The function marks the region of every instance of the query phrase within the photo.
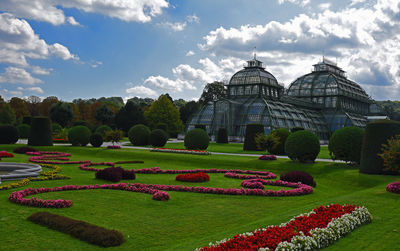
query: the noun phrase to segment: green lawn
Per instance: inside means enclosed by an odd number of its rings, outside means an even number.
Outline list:
[[[239,196],[170,192],[171,199],[166,202],[152,200],[151,195],[115,190],[101,190],[69,191],[35,195],[39,198],[54,199],[60,198],[72,200],[74,204],[70,208],[60,209],[43,209],[10,203],[7,198],[11,192],[31,187],[50,187],[66,185],[102,184],[110,182],[95,179],[93,172],[79,170],[78,165],[61,165],[63,169],[62,173],[72,178],[68,180],[32,182],[26,186],[10,190],[0,191],[0,250],[105,250],[69,236],[29,222],[26,218],[34,212],[47,211],[112,229],[120,230],[128,241],[119,247],[109,249],[136,250],[191,250],[234,235],[270,225],[285,222],[297,215],[308,212],[317,206],[333,203],[348,203],[367,206],[374,218],[372,223],[361,227],[337,242],[326,250],[398,250],[400,243],[400,222],[397,218],[400,214],[400,195],[385,192],[385,188],[388,183],[399,179],[400,177],[359,174],[358,170],[343,164],[319,162],[312,164],[299,164],[283,159],[275,161],[260,161],[253,157],[211,155],[206,156],[160,153],[152,153],[147,150],[135,150],[129,149],[111,150],[102,148],[84,147],[56,146],[38,148],[44,150],[68,152],[72,154],[71,160],[89,160],[93,162],[127,160],[143,160],[145,164],[122,164],[126,169],[158,166],[163,169],[181,169],[206,168],[240,169],[272,171],[278,175],[291,170],[303,170],[312,174],[318,184],[313,194],[296,197],[273,197]],[[183,184],[175,181],[175,175],[162,175],[138,174],[134,182],[150,184]],[[240,187],[240,180],[226,178],[221,174],[211,174],[209,182],[200,185],[214,187]],[[2,159],[2,161],[27,162],[29,156],[16,154],[13,159]],[[17,145],[2,145],[1,150],[12,151]]]

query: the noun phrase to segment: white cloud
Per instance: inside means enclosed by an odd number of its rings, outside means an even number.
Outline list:
[[[329,9],[331,7],[331,3],[322,3],[318,5],[319,9],[324,10]]]
[[[1,6],[1,10],[12,13],[17,16],[23,18],[31,19],[39,21],[48,22],[54,25],[59,25],[67,22],[73,25],[80,25],[73,17],[66,17],[63,10],[60,8],[74,8],[84,12],[101,14],[112,18],[116,18],[128,22],[149,22],[154,17],[162,14],[163,9],[168,7],[169,3],[165,0],[116,0],[112,1],[108,0],[70,0],[66,1],[62,0],[2,0]]]
[[[39,79],[35,78],[28,72],[24,69],[15,67],[7,67],[4,73],[0,75],[0,83],[4,83],[21,84],[33,85],[38,83],[42,83],[43,82]]]
[[[198,23],[200,22],[200,18],[195,14],[191,15],[190,15],[186,17],[187,22],[192,23]]]
[[[157,95],[157,94],[154,90],[144,86],[137,86],[133,87],[126,89],[126,93],[131,94],[133,97],[136,96],[144,98],[147,97],[156,97]]]
[[[195,55],[195,52],[191,50],[189,50],[186,54],[186,56],[191,56]]]
[[[93,62],[89,62],[89,64],[92,68],[96,68],[102,65],[103,63],[100,61],[91,61]]]
[[[32,69],[32,73],[39,75],[49,75],[52,70],[53,70],[52,68],[48,69],[45,69],[38,66],[33,66]]]
[[[27,91],[34,92],[41,94],[45,93],[43,91],[40,87],[32,87],[24,89]]]
[[[185,28],[187,24],[186,22],[181,23],[179,22],[172,23],[170,22],[162,22],[164,23],[159,23],[158,25],[172,30],[175,31],[183,31]]]
[[[279,5],[280,4],[284,4],[282,3],[288,2],[294,4],[300,5],[301,6],[305,6],[309,4],[311,0],[278,0]]]
[[[74,59],[75,60],[79,60],[79,57],[75,55],[71,54],[67,47],[64,46],[58,43],[54,43],[54,44],[49,46],[49,49],[51,53],[63,59],[64,60]]]
[[[350,6],[353,6],[360,3],[364,3],[366,1],[364,0],[352,0],[350,4]]]

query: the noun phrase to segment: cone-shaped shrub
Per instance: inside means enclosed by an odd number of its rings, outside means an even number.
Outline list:
[[[142,124],[138,124],[134,126],[130,128],[130,129],[128,132],[128,136],[131,143],[135,146],[143,146],[148,145],[149,142],[150,130],[148,127]]]
[[[18,140],[19,136],[17,128],[11,125],[1,125],[0,128],[0,144],[15,144]]]
[[[28,145],[35,146],[51,146],[53,145],[52,136],[51,123],[49,118],[47,117],[33,117],[31,121],[31,124],[30,135],[28,139]]]
[[[258,133],[264,133],[264,126],[261,124],[248,124],[246,127],[245,138],[243,148],[243,150],[252,151],[261,151],[261,150],[257,148],[257,145],[255,139]]]
[[[336,159],[345,161],[352,162],[359,164],[360,163],[362,142],[363,140],[364,130],[360,128],[356,127],[345,127],[335,131],[330,138],[328,148],[332,159],[336,161]]]
[[[383,159],[377,155],[382,152],[382,144],[386,144],[388,139],[396,135],[400,134],[400,122],[389,120],[379,120],[367,124],[364,135],[361,153],[360,168],[360,173],[373,174],[382,174],[386,173],[391,174],[391,172],[384,172]]]
[[[301,130],[290,134],[286,140],[285,147],[285,151],[288,156],[291,160],[303,162],[313,162],[319,154],[320,150],[320,145],[318,137],[313,133],[309,131],[305,130]]]
[[[187,150],[206,150],[209,144],[209,137],[205,130],[197,128],[196,128],[187,132],[184,139],[184,144]]]
[[[151,132],[149,138],[149,143],[154,147],[163,147],[166,143],[168,139],[168,137],[167,132],[161,129],[156,129],[152,131]]]
[[[90,143],[93,147],[100,147],[103,143],[103,138],[101,134],[97,133],[93,133],[90,137],[89,139]]]
[[[74,146],[85,146],[89,143],[90,139],[91,133],[90,129],[85,126],[75,126],[71,128],[70,128],[68,132],[68,139],[70,143]]]
[[[217,136],[216,143],[228,143],[228,132],[226,128],[219,128]]]

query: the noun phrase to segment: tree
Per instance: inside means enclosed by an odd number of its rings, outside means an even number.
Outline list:
[[[33,116],[38,116],[40,113],[39,108],[40,102],[41,104],[41,99],[39,97],[32,95],[26,99],[27,103],[27,107],[32,117]]]
[[[95,114],[98,109],[102,106],[103,106],[103,103],[101,102],[95,102],[91,104],[90,103],[89,110],[89,114],[88,119],[86,119],[92,126],[97,125],[99,124],[95,117]]]
[[[150,106],[149,110],[144,112],[145,119],[150,127],[154,129],[160,122],[167,124],[167,127],[170,134],[176,134],[182,131],[183,127],[182,121],[180,119],[180,115],[178,110],[168,98],[166,95],[162,95]]]
[[[11,106],[7,103],[4,103],[1,108],[0,111],[0,124],[14,124],[16,120],[16,116],[14,111]]]
[[[105,134],[104,140],[107,142],[112,142],[113,145],[118,142],[123,138],[123,131],[116,129],[118,130],[115,130],[107,131]]]
[[[57,103],[52,105],[50,109],[50,117],[52,121],[57,123],[61,125],[62,127],[66,127],[71,120],[73,119],[74,115],[73,109],[71,105],[68,103],[63,102],[59,102]]]
[[[68,103],[72,106],[73,110],[74,116],[72,120],[72,122],[74,122],[82,119],[81,116],[78,106],[74,103]]]
[[[118,112],[115,117],[115,122],[118,128],[122,129],[123,131],[128,132],[130,128],[134,125],[143,123],[144,119],[143,114],[143,110],[140,105],[136,104],[132,101],[128,101],[125,106],[121,108]]]
[[[174,99],[173,104],[179,109],[184,106],[185,106],[187,102],[183,99],[177,99],[179,100],[175,100]]]
[[[223,98],[225,98],[227,95],[226,88],[225,90],[224,83],[215,81],[216,82],[210,83],[208,83],[203,90],[203,92],[199,100],[199,102],[203,105],[209,102],[210,101],[217,100]]]
[[[106,105],[104,103],[101,107],[96,110],[94,116],[97,121],[101,122],[101,124],[107,124],[111,123],[114,119],[115,115],[114,111]]]
[[[183,123],[185,124],[189,121],[188,120],[192,115],[193,114],[199,110],[200,106],[198,102],[194,101],[191,101],[187,103],[182,107],[181,107],[179,111],[180,111],[180,117]]]
[[[10,105],[14,111],[17,118],[18,119],[22,118],[26,116],[30,116],[29,110],[28,110],[27,106],[26,101],[17,97],[13,97],[9,102]]]
[[[81,119],[87,121],[89,120],[90,116],[90,105],[88,104],[84,101],[79,101],[77,104],[77,105]]]
[[[50,107],[54,104],[59,102],[58,98],[54,96],[50,96],[46,98],[39,104],[39,110],[41,115],[44,116],[49,116]]]

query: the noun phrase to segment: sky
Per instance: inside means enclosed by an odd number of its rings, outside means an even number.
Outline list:
[[[6,101],[15,96],[23,98],[33,95],[40,97],[56,96],[64,102],[79,98],[84,99],[117,96],[126,100],[134,96],[155,98],[167,92],[173,99],[197,100],[206,84],[215,81],[227,81],[256,53],[259,60],[264,62],[267,71],[271,72],[286,88],[297,78],[310,72],[313,64],[318,63],[323,56],[336,62],[346,73],[348,78],[360,84],[374,100],[400,100],[400,0],[340,0],[334,1],[310,0],[112,0],[0,0],[0,94]]]

